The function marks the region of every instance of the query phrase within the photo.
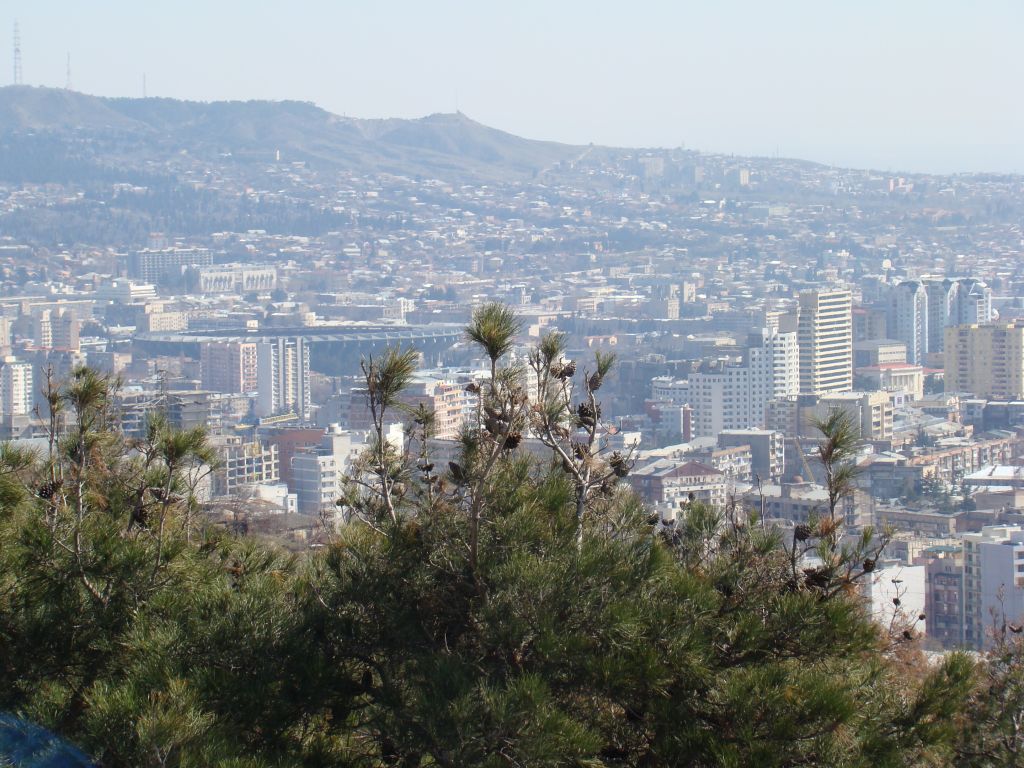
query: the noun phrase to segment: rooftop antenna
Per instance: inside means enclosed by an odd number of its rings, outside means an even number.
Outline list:
[[[67,54],[66,79],[65,89],[71,92],[72,88],[71,63],[71,56],[69,51]]]
[[[19,25],[15,20],[13,32],[13,85],[21,85],[23,81],[21,50],[21,41]]]

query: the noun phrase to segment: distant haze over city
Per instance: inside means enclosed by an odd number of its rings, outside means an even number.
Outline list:
[[[232,0],[210,4],[184,0],[169,7],[115,0],[101,5],[39,0],[5,5],[7,37],[19,22],[24,84],[64,87],[105,96],[136,96],[147,95],[199,100],[294,99],[313,102],[334,113],[360,117],[412,117],[459,110],[483,123],[526,137],[577,144],[642,147],[675,147],[747,155],[796,157],[841,166],[912,172],[1024,172],[1024,106],[1015,95],[1024,72],[1016,38],[1024,20],[1024,5],[1008,0],[978,4],[927,2],[825,4],[806,2],[643,3],[628,6],[603,2],[518,3],[415,2],[281,4]],[[9,69],[0,84],[13,81]]]

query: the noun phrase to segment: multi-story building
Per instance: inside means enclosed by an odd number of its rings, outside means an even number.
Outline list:
[[[146,249],[133,252],[128,259],[128,271],[131,278],[158,285],[178,284],[182,282],[187,268],[194,267],[211,266],[213,262],[213,254],[206,248],[165,248],[163,249]]]
[[[907,363],[907,347],[904,342],[893,339],[869,339],[871,340],[855,341],[853,345],[854,361],[854,368],[894,363]]]
[[[945,350],[946,329],[951,326],[990,323],[993,318],[991,288],[975,278],[925,278],[923,282],[928,295],[928,335],[930,352],[941,352]]]
[[[720,365],[707,371],[691,374],[689,378],[689,401],[693,409],[693,435],[697,437],[714,437],[723,430],[757,428],[764,425],[768,403],[778,398],[796,395],[799,390],[799,356],[796,334],[792,332],[779,333],[765,329],[760,335],[751,338],[741,363]]]
[[[408,406],[413,408],[422,404],[434,412],[434,436],[440,439],[454,439],[458,437],[463,426],[474,416],[477,399],[475,394],[466,390],[466,382],[434,377],[429,375],[423,375],[416,378],[402,394],[400,399]]]
[[[24,416],[32,412],[34,402],[33,367],[31,363],[20,361],[12,356],[5,356],[0,363],[0,416]]]
[[[80,350],[79,333],[79,322],[73,310],[67,309],[51,309],[40,309],[33,315],[33,335],[36,348],[75,351]]]
[[[956,302],[956,318],[955,325],[984,324],[991,322],[994,317],[992,305],[992,295],[991,288],[983,282],[974,278],[967,278],[960,281]]]
[[[833,290],[829,291],[805,291],[800,294],[798,327],[800,390],[803,394],[819,394],[850,391],[852,387],[853,364],[852,343],[852,300],[849,290]]]
[[[243,293],[271,291],[277,288],[278,282],[277,268],[273,266],[230,264],[232,265],[205,266],[189,269],[188,279],[190,288],[197,293],[209,294],[224,293]]]
[[[638,494],[651,504],[662,509],[664,520],[674,519],[674,512],[681,502],[696,501],[720,508],[726,503],[728,483],[724,473],[703,463],[694,461],[683,463],[662,459],[635,470],[629,474],[629,481]]]
[[[970,393],[978,397],[999,400],[1024,400],[1024,320],[1019,320],[1012,324],[963,325],[946,328],[944,385],[947,393]]]
[[[216,392],[231,393],[253,393],[258,391],[258,351],[256,342],[245,342],[230,341],[226,342],[203,342],[200,347],[200,369],[203,388]]]
[[[837,409],[847,412],[859,428],[861,439],[873,441],[888,441],[893,437],[893,427],[894,411],[889,393],[882,391],[854,392],[835,393],[819,398],[815,410],[815,418],[822,419],[830,412]]]
[[[265,445],[257,441],[246,442],[239,436],[212,436],[209,441],[218,454],[219,464],[213,473],[212,492],[213,496],[233,496],[244,486],[256,484],[275,483],[279,482],[279,464],[277,447],[273,445]]]
[[[766,519],[783,520],[794,523],[806,523],[812,518],[823,518],[829,515],[828,494],[826,487],[810,482],[805,481],[796,483],[764,484],[751,490],[742,498],[746,508],[762,510]],[[840,500],[836,517],[841,517],[845,525],[852,528],[870,524],[873,513],[872,499],[865,493],[857,491]]]
[[[667,402],[677,406],[682,406],[690,403],[689,379],[676,379],[670,376],[660,376],[651,379],[651,399],[658,402]]]
[[[348,467],[352,449],[351,434],[333,425],[324,432],[318,445],[313,447],[300,448],[290,460],[291,489],[297,496],[298,511],[303,514],[314,515],[332,514],[336,509],[335,503],[340,497],[344,474]]]
[[[923,282],[927,295],[928,317],[928,348],[930,352],[942,352],[945,344],[945,330],[948,325],[957,325],[958,313],[958,306],[957,299],[961,282],[951,278],[925,278]]]
[[[926,564],[926,593],[925,597],[926,635],[940,643],[944,648],[951,649],[964,645],[964,562],[962,547],[936,546],[925,551],[922,556]]]
[[[980,532],[964,534],[964,644],[974,648],[989,648],[993,641],[992,629],[1003,623],[1021,623],[1024,619],[1024,530],[1019,526],[985,526]]]
[[[741,429],[737,430],[724,430],[718,434],[718,446],[723,447],[749,446],[751,453],[751,473],[763,483],[775,482],[782,477],[785,469],[785,438],[781,432],[764,429]]]
[[[886,363],[855,368],[855,373],[859,381],[862,381],[864,386],[874,390],[883,390],[889,392],[900,392],[905,393],[915,400],[923,399],[924,389],[924,370],[922,366],[909,363]]]
[[[921,364],[929,349],[929,316],[928,293],[924,285],[917,280],[900,282],[893,290],[889,305],[888,332],[889,337],[904,342],[906,346],[907,361],[914,364]]]
[[[310,365],[309,347],[303,337],[281,337],[257,343],[257,386],[258,392],[255,408],[255,414],[262,417],[277,415],[294,414],[301,420],[308,420],[311,414]]]

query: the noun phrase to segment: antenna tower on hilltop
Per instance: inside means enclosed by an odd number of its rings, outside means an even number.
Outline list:
[[[71,56],[69,51],[67,54],[66,79],[65,89],[71,92],[72,88],[71,61]]]
[[[21,50],[21,42],[19,26],[15,20],[13,32],[13,85],[21,85],[23,81]]]

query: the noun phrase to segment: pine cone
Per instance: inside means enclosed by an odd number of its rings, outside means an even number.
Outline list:
[[[799,524],[794,529],[794,537],[796,541],[805,541],[809,539],[811,535],[811,527],[805,524]]]

